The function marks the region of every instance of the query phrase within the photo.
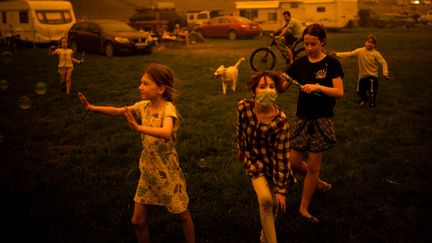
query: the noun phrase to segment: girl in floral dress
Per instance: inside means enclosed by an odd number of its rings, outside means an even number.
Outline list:
[[[82,93],[78,93],[81,102],[86,110],[113,116],[124,116],[133,130],[141,133],[141,141],[143,148],[140,159],[139,166],[141,173],[134,199],[135,203],[132,221],[139,242],[149,242],[149,230],[147,220],[148,209],[147,205],[158,205],[166,207],[169,212],[176,215],[177,219],[182,223],[184,233],[187,242],[195,242],[194,224],[188,209],[189,199],[186,190],[185,178],[180,168],[177,153],[175,147],[175,133],[179,126],[180,118],[172,101],[174,95],[172,71],[167,66],[160,64],[150,64],[144,71],[141,80],[139,90],[142,101],[138,102],[133,105],[121,108],[91,105]],[[141,126],[137,123],[131,111],[139,117]]]

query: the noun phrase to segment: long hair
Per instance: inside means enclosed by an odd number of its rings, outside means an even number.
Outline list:
[[[67,48],[69,48],[69,44],[68,41],[69,41],[67,37],[61,37],[58,42],[58,48],[62,48],[62,41],[65,39],[66,40]]]
[[[266,78],[268,77],[272,79],[275,83],[276,89],[279,94],[283,89],[282,82],[282,80],[278,72],[270,70],[266,70],[264,71],[259,71],[253,74],[247,82],[247,87],[248,91],[255,95],[255,90],[259,83],[262,77]]]
[[[314,36],[315,36],[322,42],[324,47],[326,43],[326,31],[323,26],[319,25],[321,24],[313,23],[315,24],[311,24],[306,27],[303,33],[302,38],[304,41],[304,36],[308,34]]]
[[[168,101],[173,102],[175,94],[176,93],[174,89],[174,77],[173,73],[169,67],[165,65],[161,64],[154,63],[147,65],[143,72],[142,75],[147,74],[151,79],[153,81],[159,86],[162,87],[162,85],[165,89],[164,93],[162,95],[163,98]]]

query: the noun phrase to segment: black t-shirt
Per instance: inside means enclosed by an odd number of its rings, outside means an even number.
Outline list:
[[[304,56],[294,62],[287,72],[290,77],[296,80],[301,84],[314,84],[318,83],[322,86],[333,87],[332,79],[339,77],[343,78],[344,74],[341,66],[338,60],[330,56],[327,56],[320,61],[312,64],[308,59],[308,56]],[[305,119],[315,119],[325,117],[334,117],[333,109],[335,105],[335,98],[322,94],[319,96],[312,94],[308,94],[300,91],[298,96],[297,111],[297,117]]]

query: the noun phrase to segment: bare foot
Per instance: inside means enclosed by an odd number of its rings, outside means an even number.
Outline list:
[[[323,182],[319,184],[318,184],[315,190],[315,192],[323,193],[326,192],[330,191],[332,189],[332,185],[328,183],[324,182]]]
[[[313,216],[309,213],[307,211],[303,213],[299,210],[299,211],[298,211],[301,218],[309,222],[314,223],[319,223],[319,222],[318,218],[317,218]]]

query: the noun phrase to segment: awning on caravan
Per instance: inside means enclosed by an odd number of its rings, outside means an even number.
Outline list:
[[[279,8],[280,1],[248,1],[246,2],[235,2],[236,6],[236,9],[272,9]]]

